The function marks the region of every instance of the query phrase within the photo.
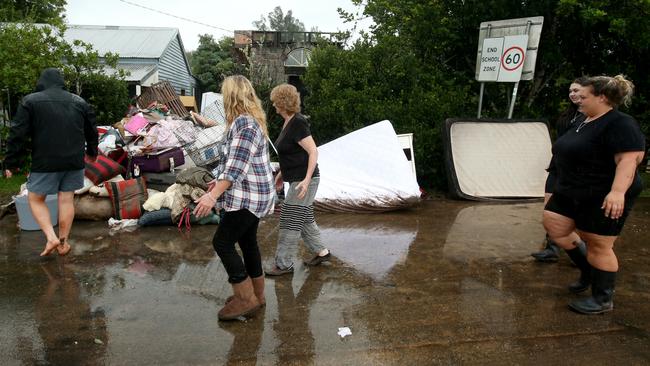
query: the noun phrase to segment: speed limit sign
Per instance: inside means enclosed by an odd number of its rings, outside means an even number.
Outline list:
[[[528,40],[528,35],[519,35],[517,36],[505,36],[504,39],[503,52],[501,58],[500,68],[497,82],[516,82],[520,80],[523,68]]]
[[[504,52],[501,60],[502,62],[502,66],[505,70],[509,71],[513,71],[522,66],[523,66],[524,57],[525,51],[520,47],[516,46],[512,46]]]

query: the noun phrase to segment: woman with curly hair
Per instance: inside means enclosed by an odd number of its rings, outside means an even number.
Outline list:
[[[632,97],[634,85],[621,74],[614,77],[602,76],[587,78],[579,92],[579,107],[586,119],[571,129],[554,143],[553,150],[557,171],[557,182],[553,193],[545,208],[543,221],[548,234],[560,247],[564,248],[581,271],[580,282],[589,279],[593,296],[569,303],[571,310],[584,314],[597,314],[612,310],[615,282],[619,264],[613,248],[636,198],[642,190],[642,183],[636,169],[645,154],[645,138],[634,118],[618,110],[618,105],[627,105]],[[587,244],[586,258],[577,247],[572,235],[577,231]]]
[[[313,209],[313,203],[318,187],[320,178],[318,166],[318,151],[307,120],[300,112],[300,95],[294,86],[287,84],[280,84],[273,89],[270,96],[277,113],[284,118],[283,128],[275,144],[279,154],[280,172],[276,177],[276,186],[283,180],[291,184],[285,197],[280,216],[280,228],[274,266],[264,271],[268,275],[276,276],[294,272],[294,257],[300,237],[313,255],[305,264],[311,266],[315,266],[330,260],[331,254],[329,250],[322,245],[320,231],[315,221]]]

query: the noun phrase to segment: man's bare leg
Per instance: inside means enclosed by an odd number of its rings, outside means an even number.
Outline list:
[[[60,242],[54,230],[50,217],[50,212],[45,202],[46,196],[31,192],[28,192],[28,200],[31,212],[35,220],[47,238],[47,241],[44,249],[39,256],[46,256],[48,255],[59,246]]]
[[[68,240],[74,218],[74,192],[59,192],[58,196],[59,222],[59,238],[61,242],[57,249],[60,255],[65,255],[69,252],[71,248],[68,242]]]

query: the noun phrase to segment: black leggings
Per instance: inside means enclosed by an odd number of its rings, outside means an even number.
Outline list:
[[[253,278],[261,276],[262,274],[261,256],[257,242],[257,230],[259,222],[259,218],[246,209],[236,211],[226,212],[223,217],[213,238],[213,247],[221,260],[229,277],[228,282],[235,284],[242,282],[249,276]],[[239,243],[244,259],[243,264],[241,258],[235,248],[235,243]]]

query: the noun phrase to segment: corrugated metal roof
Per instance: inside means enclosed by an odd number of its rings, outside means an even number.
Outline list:
[[[126,81],[134,81],[139,82],[143,80],[151,74],[156,68],[156,64],[130,64],[118,63],[117,68],[125,70],[130,72],[130,75],[125,78]],[[106,66],[104,74],[111,75],[116,73],[116,70],[110,67]]]
[[[144,27],[110,26],[69,25],[64,36],[65,40],[70,43],[77,39],[92,44],[94,49],[101,55],[107,52],[118,53],[121,58],[160,58],[172,39],[178,35],[178,30],[174,28]]]

